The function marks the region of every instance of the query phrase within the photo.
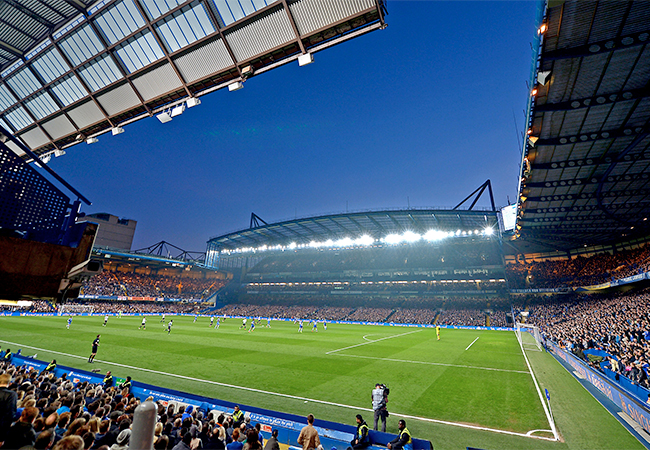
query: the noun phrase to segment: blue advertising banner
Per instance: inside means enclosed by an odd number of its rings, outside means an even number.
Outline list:
[[[547,344],[555,354],[558,357],[567,363],[581,376],[595,387],[609,399],[617,405],[645,430],[650,430],[650,411],[642,404],[625,393],[612,383],[604,376],[585,365],[577,358],[573,355],[560,348],[548,340]]]

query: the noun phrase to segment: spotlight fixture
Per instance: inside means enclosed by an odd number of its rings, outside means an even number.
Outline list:
[[[546,71],[542,71],[538,72],[537,76],[537,80],[540,85],[545,85],[551,74],[550,70]]]
[[[530,136],[529,134],[528,138],[529,142],[532,147],[535,147],[535,145],[539,137],[535,136]]]
[[[51,153],[50,153],[43,155],[38,158],[44,163],[47,164],[51,159]]]
[[[162,123],[166,123],[171,121],[173,119],[168,111],[164,111],[156,116],[158,120]]]
[[[87,139],[86,138],[86,143],[89,144],[97,143],[98,141],[99,140],[95,137],[91,137]]]
[[[306,53],[304,54],[299,56],[298,59],[299,66],[304,66],[313,63],[314,61],[313,55],[310,53]]]
[[[242,76],[245,78],[248,78],[252,76],[254,72],[253,66],[251,65],[247,65],[241,69]]]
[[[84,134],[78,134],[77,136],[76,134],[75,140],[77,141],[81,141],[85,139],[86,138],[82,135]]]
[[[548,29],[548,25],[546,23],[542,23],[538,30],[538,34],[541,35],[545,33]]]
[[[124,132],[124,129],[121,127],[113,127],[111,131],[113,136],[120,134]]]
[[[59,157],[64,155],[67,153],[63,150],[58,149],[54,150],[54,155],[55,157]]]
[[[172,118],[182,114],[184,112],[185,108],[185,104],[183,103],[181,103],[173,108],[171,111],[171,116]]]
[[[239,81],[227,85],[230,92],[236,91],[243,88],[243,83]]]
[[[187,104],[187,108],[189,108],[200,105],[201,104],[201,100],[197,98],[192,97],[188,99],[186,103]]]

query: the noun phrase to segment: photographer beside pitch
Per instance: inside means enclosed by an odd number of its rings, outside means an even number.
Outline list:
[[[378,431],[378,422],[381,418],[382,426],[382,432],[386,432],[386,420],[389,415],[387,408],[387,404],[389,392],[389,389],[385,384],[377,383],[371,394],[372,404],[374,415],[374,430]]]

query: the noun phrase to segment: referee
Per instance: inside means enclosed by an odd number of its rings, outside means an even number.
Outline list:
[[[94,362],[94,359],[98,350],[99,343],[100,339],[99,333],[92,343],[92,351],[90,356],[88,360],[88,364]]]

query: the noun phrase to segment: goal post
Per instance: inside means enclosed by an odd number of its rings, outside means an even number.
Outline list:
[[[515,327],[515,333],[519,342],[525,350],[542,351],[542,338],[540,330],[537,326],[530,324],[516,322]]]

